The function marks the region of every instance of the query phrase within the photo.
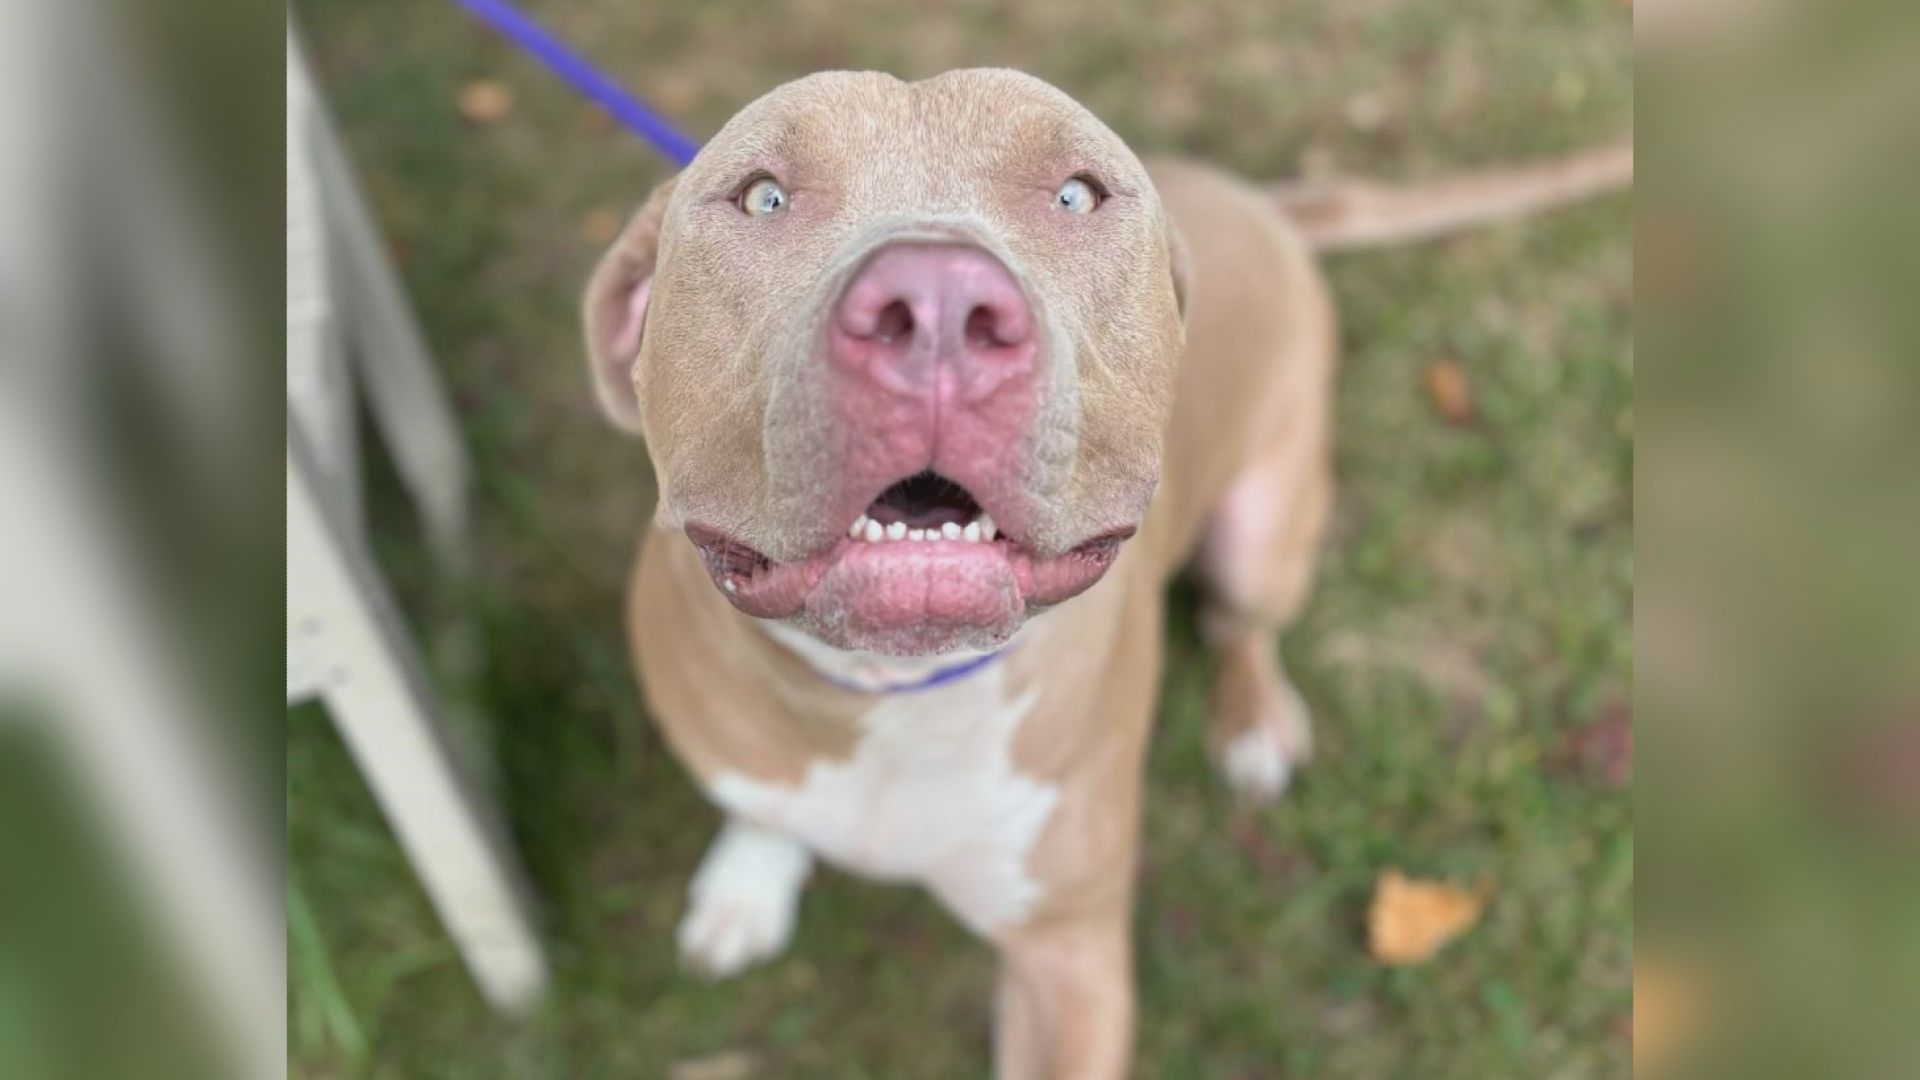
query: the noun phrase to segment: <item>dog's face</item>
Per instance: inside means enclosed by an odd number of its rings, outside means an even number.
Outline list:
[[[586,298],[586,326],[602,402],[616,422],[645,436],[661,485],[661,516],[698,546],[717,587],[744,613],[793,623],[833,646],[907,655],[991,647],[1007,640],[1033,612],[1073,596],[1101,578],[1142,520],[1157,481],[1182,336],[1176,250],[1148,175],[1118,137],[1072,100],[1038,80],[1010,71],[968,70],[912,84],[870,72],[821,74],[776,89],[735,116],[684,172],[655,192],[596,271]]]

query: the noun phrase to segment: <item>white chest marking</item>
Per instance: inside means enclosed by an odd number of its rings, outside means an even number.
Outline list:
[[[1041,890],[1026,870],[1026,858],[1058,800],[1057,788],[1017,774],[1009,754],[1017,731],[1037,702],[1037,690],[1010,699],[1005,665],[995,664],[950,684],[922,691],[884,696],[860,720],[862,735],[850,759],[813,764],[799,785],[762,782],[739,773],[721,772],[708,785],[712,797],[729,811],[796,836],[830,860],[850,870],[881,879],[919,881],[968,927],[980,935],[1027,915]]]

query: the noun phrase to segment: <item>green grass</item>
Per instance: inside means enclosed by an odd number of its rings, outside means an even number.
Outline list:
[[[1317,720],[1320,756],[1277,808],[1237,809],[1208,772],[1200,740],[1208,662],[1191,629],[1192,596],[1176,596],[1149,788],[1139,909],[1140,1077],[1575,1077],[1627,1075],[1633,845],[1629,796],[1564,763],[1568,735],[1625,701],[1631,687],[1632,279],[1626,199],[1415,250],[1351,257],[1332,266],[1347,342],[1338,404],[1340,505],[1315,601],[1284,647]],[[714,986],[678,973],[671,943],[686,880],[717,821],[640,715],[618,619],[623,580],[652,496],[644,450],[600,422],[587,385],[573,305],[598,249],[586,222],[633,206],[664,171],[645,149],[445,3],[314,0],[299,6],[312,50],[461,412],[479,469],[477,585],[436,586],[398,500],[378,499],[379,541],[533,876],[558,981],[541,1015],[516,1025],[487,1013],[322,713],[288,713],[289,845],[295,904],[290,1032],[293,1074],[304,1077],[650,1077],[699,1056],[743,1049],[765,1076],[971,1076],[985,1071],[991,957],[918,893],[824,873],[807,894],[795,946],[774,964]],[[1189,152],[1264,178],[1329,161],[1350,172],[1404,177],[1551,152],[1617,135],[1631,125],[1631,10],[1611,0],[1111,4],[792,5],[568,0],[531,5],[545,22],[700,135],[778,81],[824,67],[873,66],[911,75],[984,62],[1024,67],[1072,92],[1143,150]],[[1496,887],[1482,924],[1425,967],[1386,971],[1366,958],[1362,928],[1373,876],[1387,865]],[[1426,400],[1421,369],[1442,353],[1459,358],[1475,392],[1477,423],[1451,428]],[[466,124],[453,104],[462,81],[484,75],[512,85],[516,109],[490,128]]]

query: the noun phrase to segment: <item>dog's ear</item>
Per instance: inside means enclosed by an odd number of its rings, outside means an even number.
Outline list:
[[[660,183],[631,218],[589,279],[584,302],[584,325],[593,385],[602,410],[615,425],[633,434],[641,434],[641,414],[633,376],[643,332],[666,208],[678,176]]]
[[[1168,260],[1178,311],[1183,321],[1188,313],[1191,279],[1191,263],[1189,251],[1179,230],[1169,220],[1164,227],[1168,251]]]

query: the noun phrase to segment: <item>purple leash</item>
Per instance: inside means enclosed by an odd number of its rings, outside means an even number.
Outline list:
[[[1007,650],[1002,649],[935,671],[919,679],[873,687],[865,686],[815,670],[823,679],[843,689],[866,694],[894,694],[918,692],[935,688],[962,679],[1001,658]]]
[[[546,65],[580,93],[608,110],[616,119],[636,133],[681,168],[693,161],[699,146],[504,0],[457,0],[463,7],[493,27],[496,31],[541,59]]]

